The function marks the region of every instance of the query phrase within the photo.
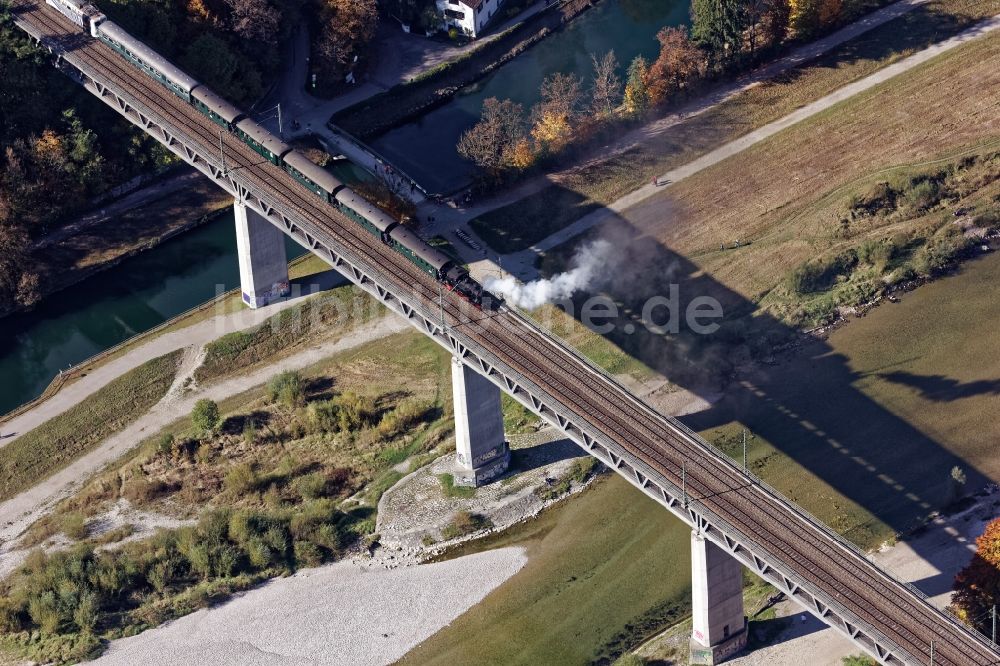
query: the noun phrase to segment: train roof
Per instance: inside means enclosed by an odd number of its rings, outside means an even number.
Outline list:
[[[445,253],[432,247],[415,233],[402,226],[394,228],[390,233],[390,237],[394,240],[402,244],[437,270],[441,270],[446,264],[452,261]]]
[[[336,200],[361,215],[382,232],[386,231],[399,221],[373,204],[349,187],[345,187],[336,194]]]
[[[250,118],[245,118],[237,123],[237,127],[248,136],[273,154],[278,156],[282,156],[292,148],[262,126]]]
[[[338,188],[343,187],[343,183],[327,170],[315,164],[299,151],[293,150],[284,156],[284,161],[289,165],[311,180],[327,192],[333,194]]]
[[[130,34],[113,21],[107,20],[99,26],[99,33],[104,35],[120,44],[149,65],[163,74],[187,93],[191,92],[192,88],[198,85],[198,81],[178,68],[161,55]]]
[[[200,84],[191,91],[192,96],[210,109],[226,121],[232,123],[245,114],[237,107],[229,102],[224,98],[203,84]]]
[[[75,8],[78,10],[82,10],[85,4],[87,4],[87,0],[56,0],[64,4]]]

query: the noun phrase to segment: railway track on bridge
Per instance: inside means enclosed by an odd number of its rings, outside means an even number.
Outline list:
[[[105,45],[82,34],[76,26],[38,0],[22,0],[15,4],[16,18],[77,69],[118,88],[184,137],[202,155],[218,156],[228,170],[311,226],[314,235],[322,235],[378,270],[378,281],[386,289],[411,296],[425,312],[440,312],[444,330],[479,347],[492,362],[504,365],[574,416],[572,424],[535,404],[534,409],[569,433],[592,432],[584,441],[606,441],[603,458],[652,496],[650,481],[655,478],[662,492],[657,499],[697,526],[730,532],[749,542],[740,552],[737,544],[729,549],[734,555],[769,560],[774,567],[754,567],[757,573],[780,572],[793,596],[796,587],[825,602],[807,609],[822,617],[824,607],[850,619],[839,630],[864,627],[871,644],[855,635],[851,638],[887,663],[930,664],[933,650],[935,665],[1000,664],[1000,657],[988,642],[929,605],[918,593],[888,575],[821,525],[739,468],[679,423],[660,414],[514,311],[482,312],[439,290],[439,285],[420,270],[292,180],[286,172],[267,161],[132,66]],[[597,443],[587,447],[597,454]]]

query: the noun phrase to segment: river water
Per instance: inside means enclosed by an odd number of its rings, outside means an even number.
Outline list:
[[[233,216],[230,211],[206,225],[178,236],[46,299],[32,312],[12,315],[0,321],[0,415],[41,393],[60,370],[80,362],[134,335],[149,329],[216,296],[217,290],[226,291],[240,286]],[[288,238],[286,243],[290,259],[306,251]]]
[[[13,315],[0,321],[0,415],[39,394],[61,370],[216,296],[217,289],[230,290],[239,284],[232,216],[227,215],[201,228],[181,235],[43,301],[32,313]],[[663,25],[676,25],[688,21],[688,0],[604,0],[564,29],[550,37],[443,107],[378,139],[374,146],[433,191],[452,191],[468,181],[472,171],[453,149],[461,133],[478,119],[483,100],[491,96],[511,98],[529,107],[536,102],[542,78],[555,71],[572,72],[587,77],[591,69],[590,54],[615,50],[623,66],[640,53],[650,57],[657,53],[656,33]],[[333,168],[344,179],[355,182],[359,176],[346,163]],[[289,240],[290,259],[304,251]]]
[[[218,294],[240,286],[233,216],[231,210],[208,224],[180,235],[47,298],[33,311],[0,319],[0,415],[40,394],[61,369],[65,369],[213,298]],[[337,161],[327,168],[348,184],[371,178],[363,169],[347,161]],[[287,237],[286,245],[289,261],[307,251]]]
[[[444,106],[427,114],[416,121],[402,126],[372,141],[374,148],[432,192],[447,193],[456,191],[470,182],[474,167],[459,156],[455,148],[460,135],[479,119],[484,99],[491,97],[508,98],[524,105],[526,112],[538,101],[540,85],[545,77],[555,72],[573,73],[583,77],[588,86],[592,71],[591,54],[601,55],[614,48],[623,72],[630,61],[640,54],[652,59],[659,51],[655,35],[661,27],[687,24],[690,4],[688,0],[604,0],[573,21],[569,26],[546,39],[474,86],[469,87]]]

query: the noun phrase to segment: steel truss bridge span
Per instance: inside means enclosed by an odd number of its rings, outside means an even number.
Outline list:
[[[186,162],[348,277],[351,281],[542,418],[747,567],[884,664],[1000,664],[1000,657],[988,640],[931,606],[920,592],[883,571],[864,554],[755,477],[745,473],[724,455],[676,420],[659,414],[586,359],[515,311],[482,312],[442,291],[435,281],[260,156],[112,51],[39,0],[16,0],[13,10],[15,23],[54,56],[56,66]]]

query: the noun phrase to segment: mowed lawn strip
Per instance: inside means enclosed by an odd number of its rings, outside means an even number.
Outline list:
[[[181,352],[177,351],[149,361],[113,381],[74,407],[18,438],[0,450],[0,501],[9,499],[71,463],[88,452],[107,437],[131,424],[166,395],[175,377]]]
[[[523,569],[470,610],[406,655],[399,664],[503,663],[508,664],[566,664],[609,663],[625,647],[629,647],[689,613],[690,577],[690,529],[618,476],[608,476],[575,498],[546,510],[540,516],[500,533],[448,552],[453,557],[511,545],[526,546],[530,558]]]
[[[475,232],[496,251],[504,253],[520,251],[574,222],[590,212],[615,200],[649,182],[651,178],[688,162],[728,142],[746,134],[842,87],[871,74],[905,57],[956,34],[998,11],[993,1],[938,0],[927,4],[841,45],[825,56],[740,93],[707,111],[670,128],[665,132],[612,157],[556,176],[554,184],[531,196],[480,216],[470,223]]]

